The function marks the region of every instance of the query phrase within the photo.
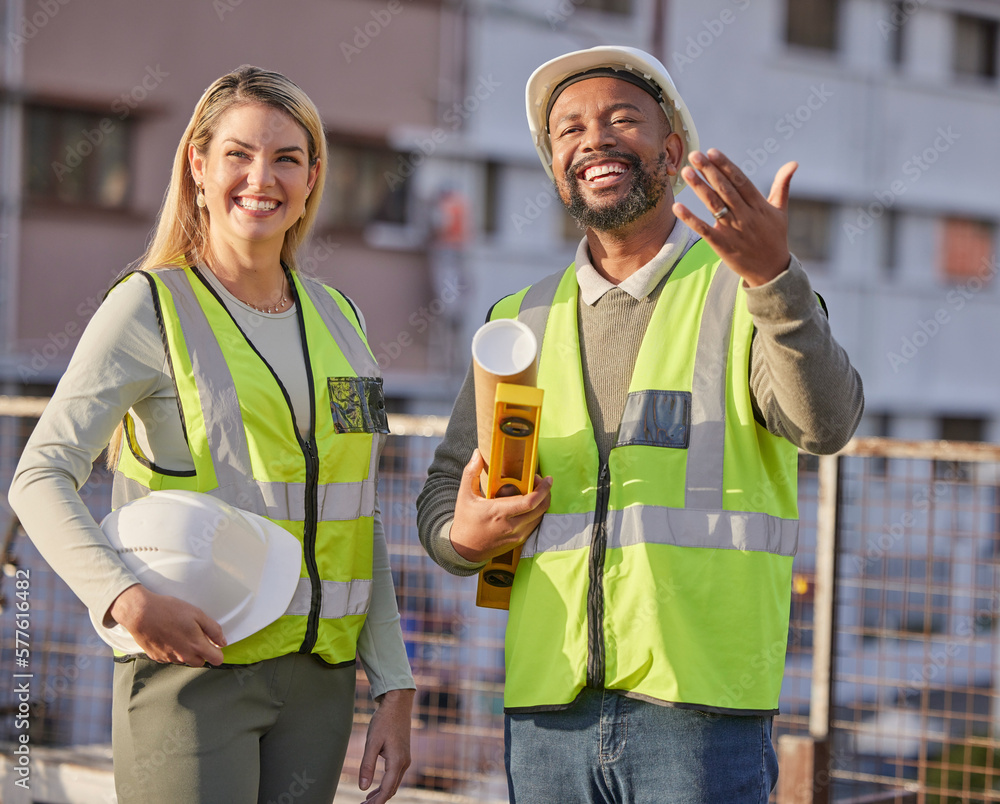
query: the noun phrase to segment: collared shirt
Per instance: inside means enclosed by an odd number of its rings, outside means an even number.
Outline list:
[[[673,268],[690,247],[700,239],[689,227],[678,219],[660,250],[647,264],[617,285],[602,276],[592,264],[586,236],[581,240],[576,253],[575,264],[581,299],[588,305],[593,306],[606,293],[616,287],[624,291],[637,300],[645,298]]]

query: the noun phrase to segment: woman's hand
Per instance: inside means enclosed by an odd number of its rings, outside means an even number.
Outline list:
[[[410,721],[415,689],[398,689],[388,691],[382,696],[369,724],[364,752],[359,773],[359,788],[366,791],[372,783],[376,769],[377,758],[382,755],[384,763],[384,772],[379,786],[370,792],[366,798],[366,804],[383,804],[394,796],[411,761],[410,750]]]
[[[219,666],[223,660],[222,647],[227,644],[220,625],[201,610],[191,604],[172,596],[156,594],[140,584],[135,584],[120,594],[108,609],[108,616],[125,627],[150,659],[164,663],[183,664],[200,668],[206,663]]]

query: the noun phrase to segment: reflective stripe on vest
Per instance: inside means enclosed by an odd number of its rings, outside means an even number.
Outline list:
[[[303,575],[285,615],[262,631],[224,649],[225,662],[244,663],[307,649],[334,664],[354,661],[356,643],[371,597],[371,547],[378,459],[386,436],[369,428],[337,432],[330,412],[334,403],[326,386],[328,376],[354,391],[363,378],[379,378],[378,368],[347,303],[316,281],[293,275],[299,325],[306,339],[315,433],[305,440],[295,432],[290,404],[276,377],[255,351],[209,286],[190,269],[162,269],[146,276],[152,287],[195,471],[177,474],[155,468],[135,454],[134,442],[124,446],[115,479],[114,507],[158,488],[187,488],[205,492],[276,521],[304,543]],[[233,361],[242,373],[234,378]],[[262,430],[274,433],[261,439]]]
[[[791,565],[797,542],[796,448],[768,432],[753,419],[748,376],[752,324],[738,278],[701,241],[686,254],[666,282],[640,348],[615,446],[609,457],[608,490],[599,491],[599,459],[584,398],[576,316],[578,293],[573,266],[496,305],[493,317],[517,317],[533,329],[541,345],[539,384],[547,391],[540,432],[540,473],[554,475],[552,503],[536,532],[525,543],[513,587],[507,635],[506,707],[513,712],[566,705],[588,684],[621,690],[640,697],[709,710],[749,713],[776,710],[787,636]]]

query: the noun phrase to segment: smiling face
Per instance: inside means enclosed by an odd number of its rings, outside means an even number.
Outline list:
[[[215,254],[228,248],[243,251],[247,246],[276,248],[280,252],[287,231],[299,220],[318,171],[318,163],[310,166],[308,162],[308,141],[306,131],[286,112],[266,104],[252,103],[233,107],[223,114],[206,153],[201,153],[192,145],[189,150],[189,161],[195,182],[203,187],[209,219],[209,242]]]
[[[673,200],[670,182],[682,159],[683,143],[679,135],[672,133],[661,107],[648,93],[628,82],[609,77],[595,77],[572,84],[559,95],[550,112],[549,127],[553,159],[552,167],[560,197],[570,214],[585,226],[601,231],[617,231],[655,211],[668,213]]]

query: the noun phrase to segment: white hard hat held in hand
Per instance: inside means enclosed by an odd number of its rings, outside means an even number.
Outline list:
[[[132,501],[110,513],[101,523],[102,530],[125,564],[145,587],[155,593],[175,596],[198,607],[219,623],[230,645],[266,627],[284,613],[293,596],[300,576],[302,553],[300,542],[282,527],[261,516],[237,508],[205,493],[164,489]],[[121,624],[108,628],[101,623],[101,616],[91,611],[91,620],[100,637],[119,652],[140,654],[142,650]]]

